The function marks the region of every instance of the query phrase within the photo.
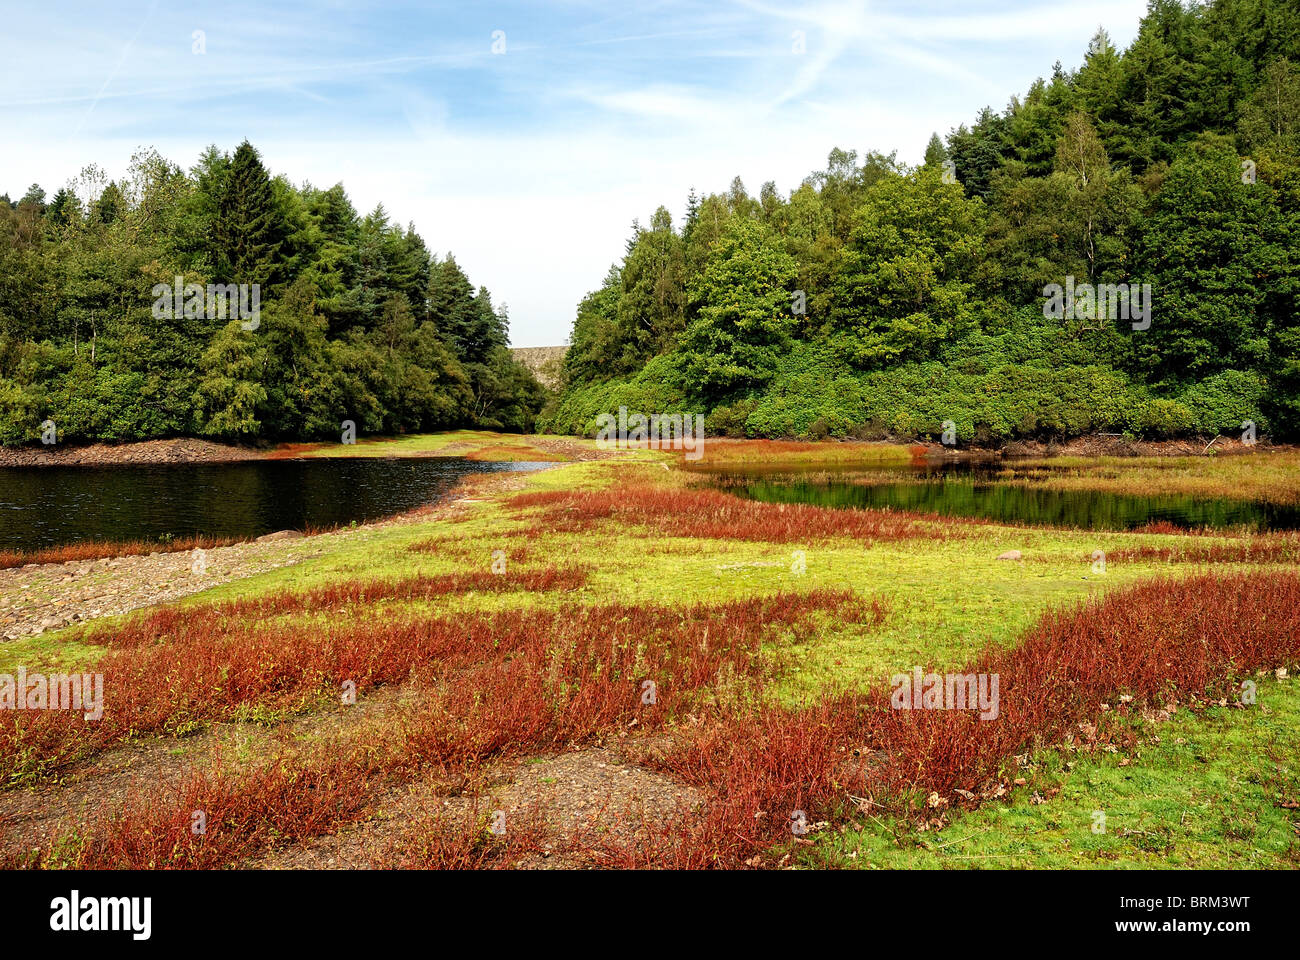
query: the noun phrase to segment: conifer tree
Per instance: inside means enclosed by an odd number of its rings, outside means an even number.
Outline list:
[[[276,259],[284,239],[284,228],[277,214],[270,177],[254,148],[246,139],[235,151],[221,198],[215,229],[216,246],[220,259],[216,266],[218,277],[227,282],[268,285],[276,280]]]

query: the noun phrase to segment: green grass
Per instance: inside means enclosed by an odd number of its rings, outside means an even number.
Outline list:
[[[803,864],[869,868],[1099,868],[1294,869],[1300,866],[1300,810],[1282,806],[1300,801],[1300,766],[1294,740],[1300,725],[1300,680],[1289,680],[1260,679],[1256,706],[1178,710],[1170,721],[1155,723],[1138,718],[1119,721],[1137,731],[1141,740],[1135,751],[1072,753],[1054,750],[1035,755],[1009,799],[990,801],[973,811],[954,812],[945,830],[920,832],[912,822],[857,816],[858,826],[840,834],[825,834],[799,855]],[[1093,832],[1097,812],[1104,813],[1104,833]]]
[[[438,455],[442,456],[463,455],[454,451],[465,446],[482,446],[500,439],[500,435],[484,431],[459,430],[433,434],[416,434],[398,437],[359,437],[354,444],[323,444],[306,449],[294,455],[306,457],[352,457]]]

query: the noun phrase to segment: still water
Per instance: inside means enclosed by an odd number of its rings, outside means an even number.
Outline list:
[[[482,462],[448,458],[380,459],[355,458],[258,461],[229,464],[118,465],[101,467],[0,468],[0,549],[34,549],[89,540],[147,540],[196,535],[252,537],[280,530],[365,522],[440,500],[466,474],[540,469],[551,464]]]
[[[998,483],[996,464],[962,462],[911,466],[774,472],[750,469],[710,472],[716,487],[748,498],[770,502],[811,504],[832,507],[886,507],[947,515],[984,518],[1010,524],[1036,524],[1100,530],[1127,530],[1159,520],[1189,528],[1245,527],[1257,530],[1300,529],[1300,509],[1255,502],[1198,499],[1187,496],[1148,496],[1089,491],[1058,491]]]

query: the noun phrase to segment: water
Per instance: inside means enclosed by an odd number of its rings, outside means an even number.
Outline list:
[[[831,507],[886,507],[955,516],[977,517],[1014,525],[1047,525],[1096,530],[1127,530],[1162,520],[1187,528],[1248,528],[1261,531],[1300,529],[1300,509],[1256,502],[1200,499],[1188,496],[1141,496],[1092,491],[1059,491],[997,483],[997,464],[964,462],[905,466],[798,471],[708,470],[716,487],[745,497],[768,502],[812,504]]]
[[[76,542],[146,540],[201,535],[247,538],[281,530],[365,522],[441,500],[467,474],[540,469],[551,464],[481,462],[449,457],[412,459],[362,458],[271,460],[226,464],[121,465],[97,467],[0,468],[0,549],[30,550]]]

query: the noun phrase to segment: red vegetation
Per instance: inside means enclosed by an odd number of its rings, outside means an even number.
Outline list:
[[[705,809],[699,816],[685,811],[665,825],[647,825],[640,839],[630,844],[590,842],[590,852],[608,867],[695,869],[714,867],[736,868],[761,851],[792,836],[799,810],[809,824],[841,803],[851,772],[844,769],[852,733],[859,721],[857,704],[852,700],[828,698],[819,704],[794,711],[773,706],[727,711],[701,726],[680,731],[684,742],[664,758],[648,761],[705,792]]]
[[[171,632],[175,625],[182,624],[189,628],[204,619],[218,623],[233,617],[269,618],[274,616],[335,611],[351,606],[375,604],[384,601],[409,602],[474,592],[571,591],[582,588],[587,582],[587,569],[576,567],[550,567],[540,570],[513,571],[499,575],[487,570],[431,576],[419,575],[398,580],[365,582],[352,580],[300,593],[284,592],[192,608],[164,608],[135,619],[116,632],[98,631],[85,638],[92,642],[108,641],[113,647],[152,642],[157,637]]]
[[[236,776],[196,775],[181,792],[134,801],[89,823],[70,858],[78,866],[220,866],[282,839],[300,840],[369,814],[377,788],[427,771],[470,777],[487,760],[564,748],[628,729],[657,730],[671,723],[676,746],[647,762],[702,790],[704,808],[646,828],[633,841],[587,839],[588,850],[609,866],[737,867],[793,836],[792,817],[802,810],[807,823],[842,820],[848,795],[862,793],[887,804],[909,803],[917,791],[968,804],[1009,779],[1016,754],[1077,740],[1108,703],[1114,712],[1191,699],[1235,698],[1237,680],[1255,671],[1300,663],[1300,574],[1230,573],[1148,582],[1044,616],[1016,649],[989,651],[958,672],[999,675],[998,718],[982,720],[974,710],[891,710],[889,690],[834,696],[795,710],[760,702],[762,683],[781,666],[761,645],[776,637],[808,638],[828,613],[841,622],[880,623],[885,609],[845,591],[814,591],[678,609],[616,605],[277,628],[237,621],[225,627],[199,607],[132,620],[133,638],[109,650],[103,662],[108,709],[98,725],[62,713],[20,714],[0,722],[0,776],[45,771],[116,740],[238,715],[242,706],[292,707],[352,679],[360,691],[413,676],[424,685],[419,709],[361,747],[318,754],[301,763],[276,762]],[[536,836],[526,832],[504,843],[485,836],[474,812],[462,822],[436,819],[416,830],[394,857],[406,866],[505,866],[528,852]],[[192,810],[208,812],[208,834],[195,838],[189,830]],[[56,841],[44,856],[69,849]]]
[[[137,541],[114,542],[106,541],[73,543],[34,551],[0,551],[0,569],[8,569],[31,564],[49,564],[75,562],[125,556],[145,555],[157,552],[170,553],[191,551],[195,549],[211,549],[243,542],[243,538],[195,536],[175,539],[165,542]]]
[[[949,710],[876,710],[867,726],[867,741],[885,756],[878,774],[894,787],[913,786],[947,795],[960,788],[972,790],[999,774],[999,765],[1028,746],[1063,742],[1079,722],[1098,716],[1103,702],[1116,706],[1119,694],[1131,695],[1137,703],[1160,703],[1171,699],[1237,697],[1234,680],[1254,670],[1293,664],[1300,658],[1300,575],[1214,574],[1179,580],[1157,579],[1068,610],[1048,613],[1016,649],[987,654],[959,672],[1000,675],[1000,712],[996,720],[980,720],[976,712]]]
[[[267,453],[265,459],[275,460],[290,459],[295,459],[327,447],[325,442],[299,442],[297,443],[282,443]]]
[[[891,710],[888,689],[863,697],[831,697],[801,710],[721,711],[658,764],[710,796],[704,815],[685,818],[639,845],[597,849],[610,863],[625,866],[739,866],[766,847],[792,837],[790,815],[803,809],[809,822],[834,816],[850,792],[902,798],[917,790],[957,799],[959,789],[975,794],[1006,779],[1012,758],[1028,749],[1065,743],[1080,736],[1080,724],[1100,716],[1103,702],[1122,712],[1119,695],[1133,696],[1135,705],[1162,703],[1184,698],[1236,698],[1235,681],[1254,670],[1294,665],[1300,658],[1300,575],[1229,574],[1200,576],[1180,581],[1157,580],[1044,617],[1018,648],[986,654],[960,672],[1000,675],[999,716],[985,721],[973,710]]]
[[[617,605],[359,622],[270,625],[227,620],[205,607],[163,610],[127,622],[99,663],[83,672],[104,674],[105,712],[98,722],[68,710],[18,711],[0,718],[0,778],[41,775],[117,742],[146,733],[184,734],[207,723],[249,715],[301,710],[353,682],[359,695],[377,685],[404,680],[416,673],[443,681],[435,712],[405,732],[413,753],[445,767],[495,753],[581,739],[617,721],[657,722],[667,704],[676,712],[689,692],[707,687],[721,670],[758,678],[765,668],[759,640],[789,628],[807,637],[812,615],[825,610],[847,620],[883,616],[883,609],[848,592],[823,590],[678,609]],[[642,709],[640,700],[643,680],[655,682],[657,706]]]
[[[275,843],[294,842],[329,833],[371,811],[374,799],[373,789],[383,777],[377,751],[352,749],[331,757],[322,754],[300,764],[278,757],[252,770],[235,773],[219,764],[208,770],[194,770],[180,784],[159,784],[131,797],[117,810],[105,804],[45,850],[27,850],[0,857],[0,869],[58,866],[79,869],[150,869],[171,868],[216,869],[258,852]],[[204,831],[195,833],[195,812],[204,815]]]
[[[404,835],[371,863],[373,868],[420,869],[504,869],[514,867],[526,856],[540,852],[548,832],[544,817],[535,809],[512,813],[499,836],[490,831],[493,812],[476,803],[458,814],[439,811],[424,815],[406,828]]]
[[[181,788],[130,802],[123,811],[106,811],[78,835],[87,838],[76,866],[216,866],[245,855],[276,837],[295,839],[325,832],[368,811],[371,792],[389,776],[435,770],[454,776],[467,775],[486,759],[554,749],[633,726],[653,730],[672,717],[707,709],[720,678],[742,677],[757,685],[776,667],[772,657],[760,653],[761,642],[792,631],[797,642],[812,635],[818,615],[833,612],[840,621],[881,622],[884,608],[846,591],[817,591],[674,610],[623,605],[478,615],[333,629],[239,630],[225,640],[213,640],[208,621],[174,625],[164,644],[113,649],[100,667],[105,674],[106,710],[98,724],[59,711],[17,715],[0,730],[3,775],[41,772],[114,741],[149,731],[176,731],[203,720],[234,716],[240,704],[284,705],[353,678],[359,691],[416,673],[428,687],[419,712],[361,748],[321,753],[305,763],[272,763],[246,774],[197,773]],[[478,857],[477,846],[453,835],[410,855],[457,862]],[[209,832],[198,839],[189,833],[192,811],[206,811]]]
[[[1170,546],[1158,546],[1148,545],[1118,549],[1108,554],[1107,561],[1142,560],[1158,560],[1173,563],[1214,564],[1250,563],[1300,563],[1300,533],[1286,532],[1251,537],[1226,543],[1182,543]]]
[[[465,459],[473,461],[563,462],[565,458],[523,443],[502,443],[485,446],[471,451],[465,454]]]
[[[1140,526],[1134,528],[1131,532],[1135,533],[1167,535],[1191,535],[1201,532],[1202,528],[1186,529],[1166,520],[1150,521]]]
[[[556,532],[579,532],[591,529],[597,522],[610,520],[623,524],[649,526],[656,534],[680,537],[758,541],[784,543],[803,543],[846,536],[866,542],[927,538],[944,539],[955,536],[972,521],[902,511],[865,509],[832,509],[800,504],[776,504],[748,500],[715,490],[676,490],[647,486],[583,492],[560,491],[523,494],[509,499],[508,504],[517,509],[543,506],[543,523]]]

